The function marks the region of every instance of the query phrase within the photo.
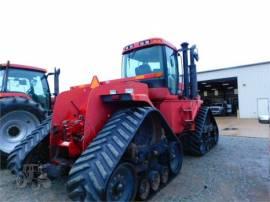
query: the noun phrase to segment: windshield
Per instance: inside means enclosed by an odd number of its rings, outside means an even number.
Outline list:
[[[50,97],[48,85],[46,78],[42,72],[32,71],[20,69],[16,69],[10,68],[8,70],[8,74],[6,90],[8,92],[20,92],[28,94],[32,99],[41,104],[44,108],[48,109],[49,107],[49,95]]]
[[[4,90],[1,88],[3,88],[3,84],[4,76],[5,69],[0,69],[0,91]]]
[[[152,47],[136,50],[133,51],[123,55],[122,68],[122,77],[132,77],[140,75],[148,74],[152,73],[163,72],[163,65],[162,46],[152,46]]]

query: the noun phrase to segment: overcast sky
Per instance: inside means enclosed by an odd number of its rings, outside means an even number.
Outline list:
[[[42,1],[34,0],[27,0],[9,1],[0,0],[0,62],[3,63],[9,60],[14,63],[44,67],[51,70],[56,66],[61,68],[61,89],[68,89],[72,85],[90,82],[93,75],[97,74],[101,81],[120,77],[121,53],[124,46],[133,42],[151,37],[162,37],[179,47],[180,43],[184,41],[198,44],[200,59],[198,66],[198,71],[266,61],[270,61],[270,5],[267,0],[246,1],[236,0],[231,1],[205,0],[192,1],[168,0],[161,1],[155,0],[110,0],[106,1],[100,0],[93,1],[89,0],[78,0],[74,1],[64,0],[46,0]]]

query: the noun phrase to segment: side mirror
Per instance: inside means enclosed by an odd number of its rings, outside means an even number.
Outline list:
[[[190,48],[192,53],[193,58],[197,61],[199,61],[199,57],[198,50],[196,46],[197,45],[194,45]]]
[[[54,96],[57,96],[59,93],[59,80],[60,72],[61,72],[59,68],[57,70],[55,67],[54,72]]]

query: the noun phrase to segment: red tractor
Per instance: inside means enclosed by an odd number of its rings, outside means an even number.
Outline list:
[[[63,92],[57,97],[52,116],[45,121],[21,142],[8,157],[8,167],[14,175],[21,176],[24,164],[42,163],[42,169],[51,177],[57,177],[68,173],[67,190],[70,199],[77,201],[131,201],[137,196],[140,200],[144,200],[168,183],[171,178],[180,172],[183,159],[183,150],[195,155],[202,156],[218,143],[218,126],[208,107],[202,106],[202,101],[197,94],[197,82],[195,61],[198,57],[195,46],[189,47],[187,43],[183,43],[180,50],[165,40],[158,38],[154,38],[127,45],[123,50],[122,79],[99,82],[95,76],[90,84],[72,87],[69,91]],[[184,84],[179,84],[179,72],[178,55],[182,55]]]
[[[33,130],[52,112],[52,104],[51,95],[47,79],[48,75],[55,75],[55,89],[54,96],[58,95],[58,78],[60,71],[56,69],[54,73],[46,74],[46,70],[39,68],[22,65],[12,64],[9,63],[5,64],[0,64],[0,154],[5,156],[11,152],[15,147],[23,139]]]

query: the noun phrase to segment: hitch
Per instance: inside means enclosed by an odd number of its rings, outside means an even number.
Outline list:
[[[41,167],[42,172],[46,173],[49,178],[52,179],[58,178],[67,174],[70,168],[70,167],[66,166],[68,165],[62,164],[58,164],[46,163],[48,164],[43,164]]]

